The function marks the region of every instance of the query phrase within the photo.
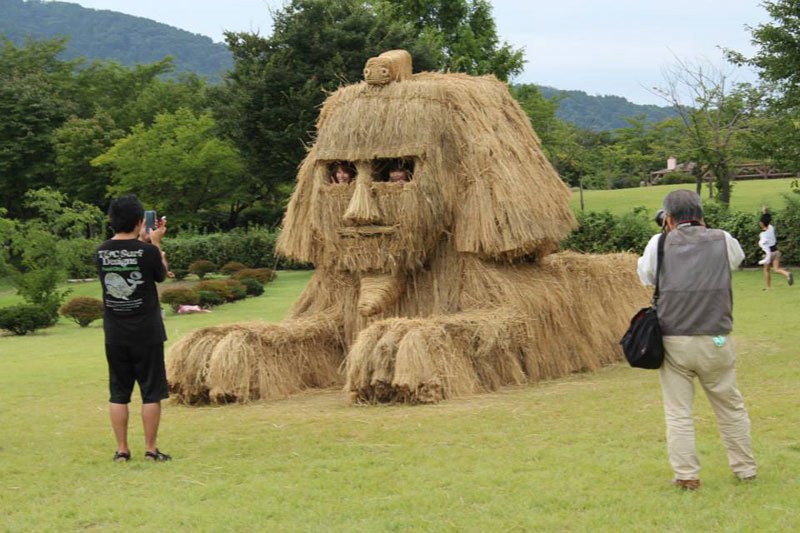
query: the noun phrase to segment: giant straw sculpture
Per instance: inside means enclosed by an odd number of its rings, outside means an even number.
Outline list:
[[[365,70],[367,81],[341,88],[326,100],[318,120],[316,140],[300,168],[278,244],[280,254],[316,265],[314,276],[284,322],[239,324],[200,329],[173,345],[168,362],[169,380],[179,400],[187,402],[222,402],[281,397],[308,388],[343,384],[355,401],[431,402],[594,369],[621,359],[617,342],[632,312],[649,299],[635,275],[635,256],[623,254],[601,256],[554,252],[576,223],[568,205],[569,192],[545,157],[528,119],[503,84],[491,76],[427,73],[410,75],[410,55],[396,50],[371,59]],[[331,184],[330,168],[341,161],[357,171],[353,183]],[[388,183],[388,169],[400,165],[411,172],[408,183]]]

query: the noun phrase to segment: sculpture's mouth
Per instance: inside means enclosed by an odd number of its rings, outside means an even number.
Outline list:
[[[375,237],[392,235],[397,231],[397,227],[392,226],[363,225],[365,226],[358,226],[344,227],[338,230],[340,237],[345,238],[368,237]]]

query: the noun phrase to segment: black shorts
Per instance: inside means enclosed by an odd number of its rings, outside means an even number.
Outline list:
[[[125,404],[129,403],[135,382],[138,382],[143,403],[155,403],[169,397],[164,360],[163,342],[151,345],[139,346],[105,345],[109,371],[110,403]]]

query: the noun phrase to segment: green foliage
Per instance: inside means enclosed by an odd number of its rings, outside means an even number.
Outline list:
[[[59,308],[71,291],[58,289],[59,282],[63,279],[62,272],[55,268],[46,267],[28,271],[18,275],[15,280],[17,287],[18,293],[27,302],[36,306],[49,316],[49,325],[53,325],[57,321]]]
[[[112,148],[92,161],[92,165],[112,167],[113,185],[109,191],[114,195],[135,192],[143,203],[152,206],[162,213],[170,213],[172,221],[192,221],[193,214],[206,210],[215,210],[220,203],[238,203],[248,196],[243,164],[238,152],[230,142],[215,138],[215,121],[207,114],[196,115],[189,109],[182,108],[173,114],[159,114],[150,129],[141,124],[134,127],[131,134],[115,143]]]
[[[228,284],[228,280],[207,280],[199,283],[193,288],[197,291],[208,291],[213,292],[225,301],[234,301],[234,295],[232,291],[232,285]]]
[[[58,60],[57,55],[64,49],[65,39],[38,43],[29,41],[25,47],[18,48],[9,40],[0,38],[0,135],[0,207],[5,207],[13,217],[22,215],[21,199],[27,189],[54,185],[55,155],[51,142],[52,133],[69,115],[74,106],[69,97],[72,87],[72,71],[75,64]]]
[[[239,271],[247,268],[246,265],[236,261],[230,261],[221,267],[220,270],[221,274],[230,275],[234,274]]]
[[[172,268],[171,271],[174,275],[176,280],[180,281],[186,278],[190,273],[188,269],[178,268]]]
[[[263,283],[255,279],[247,277],[249,278],[243,278],[239,280],[245,288],[247,295],[254,296],[258,296],[262,295],[265,291]]]
[[[31,36],[39,39],[70,35],[70,41],[63,54],[67,58],[85,57],[91,59],[116,60],[123,64],[132,66],[155,61],[166,56],[175,56],[175,69],[180,72],[194,72],[216,81],[222,72],[230,68],[231,62],[230,52],[221,44],[215,43],[207,37],[144,18],[111,11],[84,8],[74,3],[13,0],[1,0],[0,5],[3,15],[0,19],[0,35],[4,34],[18,45]]]
[[[163,240],[162,246],[168,256],[172,268],[187,268],[194,261],[198,259],[207,259],[218,265],[223,265],[231,261],[235,261],[256,267],[265,266],[272,267],[276,265],[276,258],[274,254],[275,241],[277,237],[277,231],[261,228],[251,228],[247,230],[239,229],[224,233],[213,233],[205,235],[181,235],[177,237]],[[277,264],[277,268],[285,269],[290,268],[303,268],[303,265],[298,265],[282,258]]]
[[[275,279],[276,275],[273,270],[266,268],[252,269],[246,268],[236,272],[233,277],[238,280],[249,278],[255,279],[261,283],[265,284]]]
[[[667,174],[662,177],[659,183],[663,185],[682,184],[693,184],[696,182],[696,178],[692,175],[684,172],[672,172]]]
[[[160,295],[160,300],[161,302],[170,306],[175,313],[181,305],[197,305],[201,302],[197,291],[189,288],[174,288],[170,289],[165,289]]]
[[[785,171],[800,172],[800,22],[800,5],[794,0],[766,0],[762,4],[772,20],[750,28],[752,35],[752,43],[756,48],[756,53],[750,58],[731,50],[726,50],[729,59],[738,64],[746,64],[756,69],[761,79],[762,89],[766,94],[764,112],[755,119],[755,130],[749,142],[760,158],[774,161],[777,167]]]
[[[91,160],[108,150],[116,140],[123,136],[122,130],[118,129],[110,116],[102,111],[89,118],[69,117],[53,134],[53,142],[59,191],[71,197],[90,204],[101,205],[105,202],[107,188],[111,182],[111,173],[109,168],[97,167],[90,164]]]
[[[546,99],[550,100],[557,99],[559,105],[556,115],[559,119],[585,129],[596,131],[605,131],[627,127],[627,119],[631,117],[642,116],[646,122],[651,123],[661,122],[675,116],[675,112],[669,107],[635,104],[622,97],[610,95],[604,95],[592,96],[583,91],[573,90],[561,90],[540,85],[539,90]]]
[[[228,286],[229,297],[229,301],[236,301],[244,299],[248,296],[249,293],[246,285],[239,280],[232,279],[228,279],[226,282]]]
[[[486,0],[430,0],[423,2],[416,0],[373,1],[379,12],[385,11],[389,17],[406,22],[412,26],[420,39],[433,43],[440,56],[436,69],[444,71],[463,72],[476,75],[493,74],[504,81],[521,72],[524,62],[524,50],[516,49],[506,42],[500,43],[492,13],[491,4]]]
[[[217,266],[209,260],[199,259],[190,264],[188,269],[190,273],[196,275],[202,280],[206,275],[214,272],[217,270]]]
[[[103,317],[104,309],[102,301],[96,298],[84,297],[75,297],[60,307],[59,311],[61,315],[74,321],[81,327],[87,327],[90,323]]]
[[[53,324],[52,318],[47,311],[36,305],[19,305],[10,307],[0,308],[0,329],[6,330],[18,335],[24,335],[42,328],[48,327]]]
[[[96,277],[97,273],[97,269],[95,261],[96,249],[102,242],[90,239],[77,239],[61,240],[57,241],[57,253],[62,263],[68,277],[72,279],[86,279]]]
[[[642,253],[648,241],[657,230],[645,208],[636,208],[631,212],[618,217],[607,211],[582,213],[577,216],[579,225],[562,244],[562,247],[584,253],[608,253],[629,251],[635,253]]]
[[[197,293],[198,299],[198,303],[204,308],[212,307],[224,304],[226,300],[216,292],[208,290],[198,290]]]

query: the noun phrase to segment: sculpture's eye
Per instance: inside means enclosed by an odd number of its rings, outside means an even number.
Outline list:
[[[386,76],[390,75],[389,74],[389,69],[385,67],[384,66],[381,70],[381,75]]]
[[[334,161],[328,165],[327,179],[326,182],[332,185],[340,185],[353,183],[357,175],[356,164],[350,161]]]
[[[415,163],[414,158],[398,158],[376,159],[372,161],[372,179],[376,182],[403,183],[410,182],[413,178]]]
[[[366,78],[370,76],[370,70],[369,68],[365,68],[364,71],[364,77]]]

